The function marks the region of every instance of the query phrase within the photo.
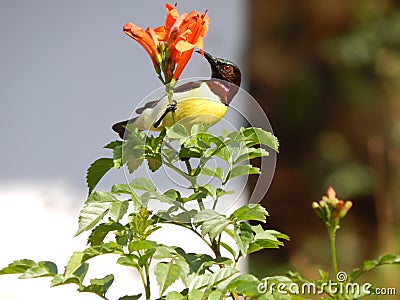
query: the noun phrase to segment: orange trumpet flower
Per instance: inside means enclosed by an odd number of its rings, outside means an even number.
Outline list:
[[[203,15],[196,11],[179,15],[176,7],[166,3],[167,16],[164,25],[154,29],[149,27],[145,30],[138,26],[132,23],[125,24],[123,31],[129,36],[138,42],[146,51],[149,55],[157,72],[164,84],[172,83],[173,84],[178,80],[183,70],[187,64],[195,48],[199,48],[203,55],[203,39],[207,32],[210,21],[206,11]],[[162,79],[161,70],[164,74]]]

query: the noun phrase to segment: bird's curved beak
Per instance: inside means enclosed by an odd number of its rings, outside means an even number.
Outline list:
[[[217,58],[216,58],[209,53],[205,51],[204,52],[204,56],[208,62],[209,62],[211,66],[216,66],[217,64]],[[198,50],[196,50],[197,53],[202,53]]]

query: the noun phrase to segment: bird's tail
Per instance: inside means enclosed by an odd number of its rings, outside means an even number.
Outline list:
[[[127,124],[128,126],[129,120],[125,120],[117,123],[112,126],[112,129],[118,134],[121,139],[124,139],[124,137]]]

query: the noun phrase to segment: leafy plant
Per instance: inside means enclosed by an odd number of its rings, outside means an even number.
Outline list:
[[[270,151],[278,151],[278,140],[270,133],[258,128],[245,128],[229,133],[224,131],[219,137],[210,133],[205,126],[194,125],[189,133],[184,126],[177,124],[165,130],[158,136],[149,136],[133,127],[128,127],[131,133],[125,141],[114,141],[104,147],[114,150],[112,158],[102,158],[95,161],[88,169],[87,176],[89,195],[80,213],[77,235],[90,230],[87,247],[81,251],[73,253],[63,272],[59,273],[55,264],[51,262],[34,262],[30,260],[18,260],[1,270],[0,274],[22,274],[19,278],[52,277],[52,286],[74,283],[78,285],[78,291],[95,293],[105,299],[108,288],[112,285],[114,278],[113,274],[97,279],[91,279],[89,285],[83,284],[91,259],[104,254],[114,254],[118,256],[116,263],[136,270],[142,281],[144,299],[154,299],[150,288],[152,284],[150,270],[154,266],[154,273],[159,289],[158,298],[173,299],[221,299],[230,296],[237,300],[239,295],[252,296],[261,296],[256,286],[261,283],[257,278],[248,274],[239,275],[238,261],[248,254],[268,248],[279,248],[288,237],[277,231],[264,228],[259,224],[266,223],[267,211],[258,204],[246,204],[226,216],[216,209],[221,201],[235,201],[233,191],[227,190],[228,183],[235,177],[261,173],[258,168],[249,163],[249,159],[268,155]],[[181,190],[173,189],[161,192],[149,178],[135,178],[129,183],[113,185],[109,192],[95,191],[95,186],[110,168],[118,169],[125,165],[133,173],[145,160],[150,170],[154,172],[162,166],[175,172],[187,182],[185,190],[190,193],[183,198]],[[150,237],[165,224],[170,224],[184,228],[193,233],[209,247],[213,255],[202,253],[187,253],[178,246],[158,243]],[[156,201],[168,205],[168,209],[153,212],[148,207],[149,201]],[[184,290],[180,292],[167,290],[175,281],[181,281]],[[201,177],[215,178],[216,185],[199,183]],[[214,159],[219,159],[218,167],[211,167],[207,164]],[[122,296],[118,299],[139,299],[140,295]],[[199,209],[193,209],[192,203],[196,203]],[[185,168],[178,167],[183,161]],[[249,221],[258,222],[252,226]],[[260,146],[268,146],[268,151]]]

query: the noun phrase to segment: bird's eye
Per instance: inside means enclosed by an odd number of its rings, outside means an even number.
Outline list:
[[[228,72],[232,70],[232,66],[228,65],[225,65],[223,69],[224,69],[224,71]]]

